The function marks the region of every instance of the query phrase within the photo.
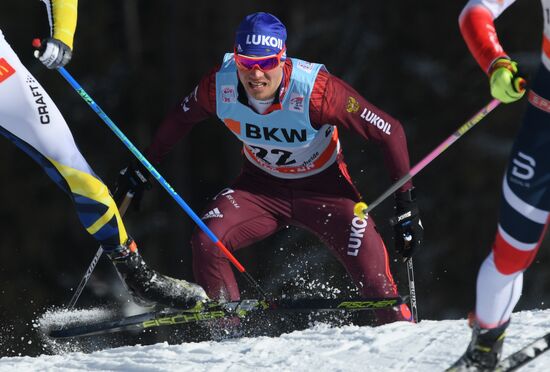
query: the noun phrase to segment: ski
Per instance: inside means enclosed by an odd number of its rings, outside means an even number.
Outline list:
[[[502,372],[506,372],[513,371],[535,359],[536,357],[550,349],[550,333],[547,334],[538,338],[528,345],[505,358],[496,367],[495,371]]]
[[[265,300],[251,299],[220,303],[221,302],[209,302],[204,304],[197,309],[184,310],[168,309],[149,312],[108,321],[50,330],[47,335],[52,338],[56,339],[88,336],[122,331],[143,330],[164,326],[201,322],[228,317],[245,317],[250,314],[256,312],[278,311],[285,312],[302,312],[351,311],[385,309],[401,305],[406,301],[401,297],[392,297],[390,298],[360,298],[341,300],[343,299],[287,299]]]

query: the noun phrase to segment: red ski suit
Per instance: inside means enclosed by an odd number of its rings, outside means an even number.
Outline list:
[[[233,252],[265,238],[287,225],[299,226],[312,232],[327,245],[344,266],[363,296],[384,297],[396,296],[397,292],[389,267],[387,251],[371,217],[363,221],[354,216],[353,207],[360,197],[350,178],[341,152],[329,168],[317,174],[296,179],[283,179],[267,173],[245,158],[242,172],[229,188],[219,193],[207,207],[202,218],[204,222],[229,250]],[[381,148],[392,181],[396,181],[409,171],[409,160],[405,134],[399,122],[367,101],[346,83],[325,71],[320,71],[311,92],[309,115],[312,126],[317,130],[325,123],[351,130],[364,138],[376,142]],[[195,90],[167,115],[147,152],[148,160],[157,165],[177,142],[188,133],[194,125],[216,114],[216,68],[204,77]],[[230,262],[202,231],[197,230],[192,237],[194,275],[196,280],[212,298],[238,299],[240,295]],[[284,66],[283,80],[274,104],[265,114],[281,108],[280,103],[288,85],[293,66],[288,58]],[[410,319],[408,308],[404,305],[400,311],[382,311],[378,320],[387,321]],[[391,124],[391,132],[386,125],[379,130],[372,117]],[[246,94],[241,86],[238,90],[238,101],[247,104]],[[401,190],[405,191],[413,186],[409,181]]]

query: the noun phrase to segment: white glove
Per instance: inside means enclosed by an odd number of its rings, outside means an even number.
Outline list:
[[[36,50],[34,54],[46,67],[50,69],[54,69],[65,66],[71,59],[72,55],[71,49],[66,44],[61,41],[57,39],[51,38],[43,39],[41,43],[40,49]]]

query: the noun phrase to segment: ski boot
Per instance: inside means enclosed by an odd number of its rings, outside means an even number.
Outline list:
[[[107,254],[113,264],[135,303],[141,306],[157,306],[182,309],[189,309],[200,307],[208,298],[203,288],[196,284],[163,275],[148,267],[142,257],[138,252],[136,243],[132,239],[128,239],[126,244],[110,249],[106,249]]]
[[[497,328],[487,329],[481,328],[478,323],[474,321],[472,336],[471,341],[464,355],[447,370],[449,372],[478,372],[493,371],[500,360],[505,336],[505,331],[511,321],[509,320]]]

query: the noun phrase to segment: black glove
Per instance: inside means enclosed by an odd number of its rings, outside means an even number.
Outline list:
[[[395,247],[397,252],[402,255],[405,261],[412,256],[422,243],[424,231],[419,215],[419,210],[417,206],[414,188],[403,192],[399,192],[395,194],[395,216],[390,221],[394,229],[395,239]]]
[[[113,198],[118,205],[120,205],[128,192],[133,193],[132,204],[133,208],[138,212],[140,208],[140,204],[144,190],[149,190],[152,188],[152,184],[149,172],[139,163],[132,161],[128,166],[120,171],[115,187]]]
[[[65,66],[71,59],[72,55],[71,48],[60,40],[52,38],[46,38],[41,41],[39,49],[35,52],[35,56],[49,69],[54,69]]]

